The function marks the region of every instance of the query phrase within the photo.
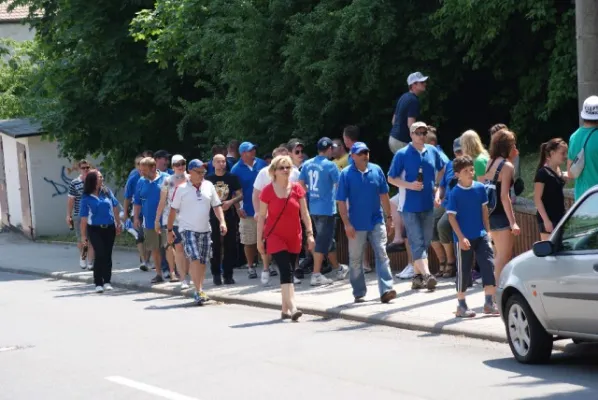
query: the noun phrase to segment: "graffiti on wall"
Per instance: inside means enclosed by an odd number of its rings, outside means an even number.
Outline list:
[[[52,194],[52,197],[67,195],[69,187],[71,182],[74,178],[68,176],[74,174],[79,175],[79,168],[75,165],[71,165],[70,167],[64,166],[61,167],[60,178],[56,179],[52,179],[47,177],[43,177],[44,181],[52,186],[54,191]],[[117,196],[118,190],[113,190],[114,195]],[[99,171],[102,172],[102,168],[98,168]]]

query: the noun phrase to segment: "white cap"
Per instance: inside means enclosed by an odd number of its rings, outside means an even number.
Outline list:
[[[585,120],[591,120],[593,121],[598,120],[598,96],[590,96],[584,101],[581,114],[581,118]]]
[[[171,160],[171,164],[173,164],[177,163],[181,161],[186,161],[184,157],[182,155],[178,154],[177,154],[173,156]]]
[[[407,79],[407,84],[410,86],[415,83],[427,81],[429,77],[428,76],[424,76],[421,72],[414,72],[409,75]]]
[[[420,121],[413,123],[410,127],[410,133],[414,133],[417,129],[422,128],[426,128],[427,130],[428,126],[427,127],[426,123]]]

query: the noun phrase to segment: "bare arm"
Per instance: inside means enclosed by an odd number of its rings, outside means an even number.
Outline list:
[[[118,206],[114,206],[113,208],[113,212],[115,221],[115,224],[117,228],[117,230],[120,229],[121,225],[120,214],[120,210]]]
[[[436,177],[435,183],[436,187],[438,187],[445,173],[445,167],[444,167],[439,171],[437,172]]]
[[[306,231],[306,235],[309,236],[313,236],[313,231],[311,222],[311,218],[309,212],[306,199],[304,197],[300,199],[300,204],[301,218],[304,224]]]
[[[124,201],[124,205],[125,219],[129,218],[129,208],[131,204],[131,199],[125,199]]]
[[[403,188],[411,189],[412,187],[412,182],[408,182],[399,178],[400,177],[392,177],[388,176],[388,182],[396,187]]]
[[[167,223],[167,229],[168,231],[172,231],[174,226],[174,222],[176,218],[177,210],[171,207],[168,218]]]
[[[482,207],[483,215],[483,221],[486,232],[489,233],[491,232],[489,218],[489,213],[488,208],[486,204],[485,203]]]
[[[416,118],[409,117],[407,120],[407,124],[409,128],[410,128],[412,124],[416,122]]]
[[[388,219],[391,215],[390,200],[389,195],[390,194],[386,193],[384,194],[380,194],[381,206],[382,204],[383,211]]]
[[[570,170],[572,163],[572,161],[568,159],[567,162],[567,169],[566,174],[567,172],[567,178],[569,179],[573,179]]]
[[[514,169],[513,165],[510,162],[506,162],[503,167],[500,173],[501,179],[501,188],[500,199],[511,227],[516,226],[516,221],[510,195],[510,191],[511,183],[513,179]]]
[[[160,199],[156,215],[156,224],[154,225],[159,226],[159,222],[167,203],[168,189],[164,187],[161,191]]]
[[[337,201],[337,206],[339,214],[340,217],[345,227],[346,226],[350,226],[351,224],[348,217],[348,210],[347,206],[346,201]]]
[[[449,222],[455,234],[459,240],[460,241],[461,241],[465,238],[461,230],[457,220],[456,218],[456,214],[454,213],[448,213],[448,216]]]
[[[255,210],[256,210],[260,209],[260,205],[261,201],[260,200],[261,191],[256,189],[257,188],[253,188],[252,197],[252,201],[254,209]]]
[[[261,201],[260,200],[259,206],[259,210],[257,224],[257,242],[258,244],[263,242],[263,233],[265,221],[267,213],[267,204]]]
[[[67,205],[67,218],[69,218],[72,216],[74,205],[75,198],[70,196],[68,196]]]
[[[226,224],[224,217],[224,212],[222,208],[222,206],[215,206],[217,207],[213,207],[213,210],[215,215],[220,223],[221,226]]]

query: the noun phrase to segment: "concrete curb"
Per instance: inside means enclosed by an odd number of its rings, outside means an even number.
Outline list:
[[[402,320],[388,320],[381,318],[364,316],[353,313],[342,306],[331,308],[308,306],[301,306],[301,310],[305,313],[331,319],[338,318],[357,322],[391,327],[401,329],[426,332],[430,334],[443,334],[484,340],[501,343],[507,343],[506,333],[500,334],[452,326],[438,326],[427,321],[410,321],[406,318]],[[80,276],[72,272],[43,272],[14,268],[0,267],[0,272],[43,277],[92,284],[94,278]],[[117,275],[111,284],[117,288],[146,292],[150,292],[171,295],[178,295],[191,298],[194,293],[191,289],[182,292],[178,289],[153,286],[131,282],[119,282]],[[222,303],[243,305],[255,307],[280,310],[280,304],[275,302],[241,298],[243,297],[215,294],[210,294],[211,299]],[[554,349],[564,350],[566,346],[555,342]]]

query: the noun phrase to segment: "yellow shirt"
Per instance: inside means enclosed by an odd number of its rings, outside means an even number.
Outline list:
[[[337,165],[338,169],[342,171],[344,168],[348,166],[348,154],[344,154],[340,159],[334,159],[333,162]]]

